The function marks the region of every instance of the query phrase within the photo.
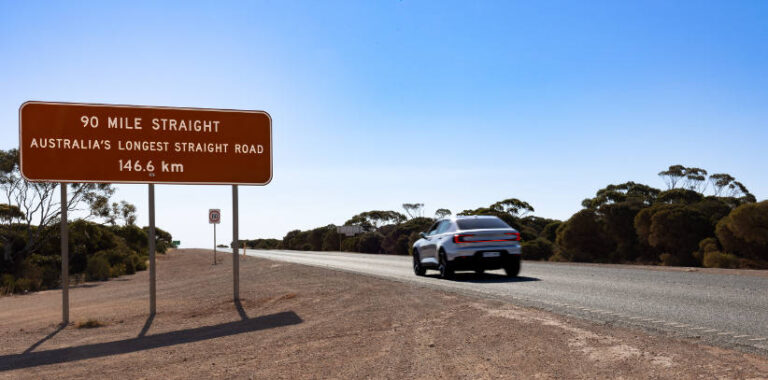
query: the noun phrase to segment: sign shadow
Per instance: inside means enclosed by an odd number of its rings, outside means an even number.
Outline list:
[[[29,352],[60,331],[56,331],[20,354],[0,355],[0,372],[52,364],[71,362],[88,359],[129,353],[151,349],[195,342],[262,330],[299,324],[304,321],[292,310],[278,313],[240,320],[217,325],[194,328],[151,335],[142,335],[138,337],[124,340],[100,343],[35,352]],[[154,317],[150,317],[141,333],[145,334],[152,322]]]

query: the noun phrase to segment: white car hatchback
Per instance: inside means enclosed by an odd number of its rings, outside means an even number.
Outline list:
[[[473,270],[480,275],[486,270],[490,270],[503,268],[509,277],[515,277],[519,274],[521,258],[520,233],[495,216],[457,216],[437,220],[426,233],[421,232],[421,238],[413,244],[413,268],[416,275],[423,276],[427,269],[437,269],[440,273],[441,278],[451,278],[456,270]]]

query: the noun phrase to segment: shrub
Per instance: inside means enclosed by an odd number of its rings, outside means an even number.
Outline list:
[[[0,280],[0,294],[12,294],[15,290],[16,285],[16,281],[14,276],[10,274],[3,274]]]
[[[134,260],[134,264],[136,271],[142,271],[147,269],[147,257],[145,256],[134,255],[132,258]]]
[[[323,236],[322,245],[322,251],[334,251],[339,250],[340,239],[339,235],[335,229],[328,229]]]
[[[698,247],[700,241],[713,235],[712,227],[708,219],[695,209],[687,206],[677,206],[660,209],[651,216],[648,243],[663,252],[676,256],[677,260],[668,259],[663,265],[695,265],[699,264],[692,254]],[[679,264],[671,264],[675,261]]]
[[[98,255],[90,257],[87,261],[86,276],[87,281],[104,281],[109,279],[111,273],[110,270],[110,266],[108,260],[102,256]]]
[[[719,251],[720,249],[717,239],[712,237],[703,239],[699,243],[699,247],[698,251],[694,252],[693,255],[696,259],[703,263],[704,257],[706,253],[710,252]]]
[[[724,253],[717,251],[710,251],[705,254],[703,260],[703,265],[708,268],[738,268],[740,265],[740,259],[732,254]]]
[[[301,247],[302,250],[305,251],[311,251],[313,247],[312,244],[308,243],[304,243]]]
[[[134,274],[136,271],[136,262],[135,258],[138,258],[138,255],[134,254],[128,257],[127,257],[124,263],[125,270],[125,274]]]
[[[110,276],[114,278],[114,277],[118,277],[123,275],[126,274],[126,265],[123,263],[119,263],[110,267]]]
[[[24,276],[34,280],[39,280],[39,289],[44,290],[58,287],[60,284],[60,270],[61,260],[60,256],[46,256],[36,253],[29,256],[25,261],[23,265],[25,268]],[[28,273],[30,271],[33,273]]]
[[[664,253],[659,256],[660,262],[661,260],[661,265],[666,266],[679,266],[681,263],[678,257],[675,256],[668,253]]]
[[[543,238],[538,238],[532,241],[522,242],[522,255],[523,259],[532,260],[548,260],[553,254],[554,247],[552,243],[547,240]]]
[[[16,280],[15,285],[15,291],[18,292],[23,292],[32,291],[34,290],[32,281],[30,279],[24,278],[20,278]]]
[[[83,322],[79,322],[76,327],[79,329],[86,328],[96,328],[101,327],[106,325],[102,322],[95,319],[88,319],[87,321]]]
[[[360,236],[359,241],[358,248],[359,252],[366,253],[380,253],[381,247],[381,243],[384,237],[382,234],[375,232],[369,232]]]
[[[349,252],[353,252],[357,250],[357,245],[358,239],[355,237],[349,237],[351,238],[346,238],[342,241],[341,248],[342,246],[342,251]]]
[[[22,266],[21,277],[26,280],[21,290],[30,291],[36,291],[41,289],[43,284],[44,275],[44,271],[41,267],[36,264],[34,258],[32,257],[37,255],[32,255],[23,261]],[[17,286],[22,287],[18,284],[17,282]]]
[[[566,261],[589,262],[603,262],[608,261],[613,250],[613,241],[605,234],[602,221],[597,216],[594,211],[586,209],[580,211],[573,215],[570,219],[559,226],[556,232],[557,237],[556,240],[560,250],[558,255]]]
[[[563,223],[559,221],[555,221],[546,225],[543,229],[539,235],[539,237],[547,240],[554,243],[556,239],[556,231],[558,227]]]
[[[717,223],[716,234],[724,249],[728,253],[734,254],[754,262],[768,262],[768,201],[763,201],[759,203],[750,203],[739,206]]]

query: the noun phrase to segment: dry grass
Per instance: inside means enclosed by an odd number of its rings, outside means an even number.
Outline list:
[[[78,322],[76,326],[78,329],[87,328],[96,328],[105,326],[106,324],[102,322],[95,319],[89,319],[86,321],[82,322]]]

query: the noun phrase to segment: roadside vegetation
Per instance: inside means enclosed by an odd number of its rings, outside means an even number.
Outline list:
[[[659,173],[667,186],[664,190],[633,182],[609,185],[582,202],[582,209],[565,221],[550,219],[532,215],[534,207],[524,201],[513,198],[502,200],[485,207],[461,211],[457,215],[496,215],[521,232],[523,257],[530,260],[611,263],[633,263],[675,266],[699,266],[723,268],[768,268],[768,200],[758,202],[745,186],[729,174],[719,173],[710,175],[703,169],[674,165]],[[404,212],[375,210],[354,215],[344,225],[359,226],[360,233],[350,236],[338,234],[335,224],[304,231],[292,230],[282,239],[257,239],[243,241],[251,248],[357,252],[408,255],[412,245],[435,220],[452,214],[449,209],[439,208],[433,217],[423,216],[423,203],[404,203]]]
[[[147,269],[148,237],[147,228],[136,227],[135,206],[123,201],[114,203],[111,199],[115,191],[111,184],[70,184],[67,204],[60,205],[59,185],[55,183],[30,183],[20,176],[17,150],[0,151],[0,189],[3,197],[0,201],[0,250],[2,254],[0,261],[0,294],[9,294],[57,288],[61,286],[60,221],[62,206],[70,212],[77,212],[88,216],[69,222],[70,278],[77,282],[86,281],[101,281]],[[157,252],[163,253],[171,246],[172,235],[156,227]]]

